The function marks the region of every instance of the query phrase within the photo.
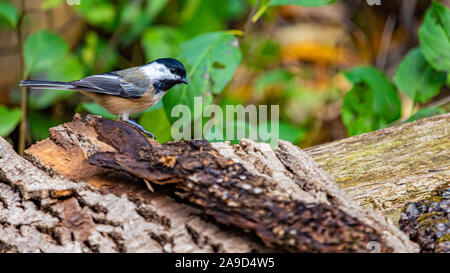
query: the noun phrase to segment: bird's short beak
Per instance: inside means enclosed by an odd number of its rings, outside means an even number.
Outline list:
[[[181,81],[181,83],[183,83],[187,85],[189,85],[189,81],[188,83],[187,79],[183,78]]]

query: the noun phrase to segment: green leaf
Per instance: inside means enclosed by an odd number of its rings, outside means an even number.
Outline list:
[[[169,1],[170,0],[155,0],[151,1],[148,1],[145,11],[145,17],[146,17],[148,21],[146,22],[152,22],[157,16],[167,5]]]
[[[228,3],[226,10],[226,12],[228,15],[230,19],[238,19],[241,17],[245,16],[247,10],[245,1],[239,0],[229,0]]]
[[[146,6],[142,9],[141,7],[141,12],[135,17],[133,22],[129,21],[128,23],[132,23],[130,29],[124,35],[121,39],[125,44],[129,44],[137,37],[141,35],[145,28],[152,24],[152,23],[161,11],[163,11],[165,7],[168,3],[168,0],[154,0],[150,1],[146,1]],[[135,12],[137,11],[129,11],[129,13]],[[126,22],[121,23],[127,23]]]
[[[337,0],[271,0],[269,3],[270,6],[290,5],[297,5],[301,6],[314,7],[328,5],[337,2]]]
[[[360,67],[344,73],[347,79],[351,81],[354,84],[363,84],[367,85],[369,91],[373,93],[374,102],[373,108],[375,112],[386,120],[390,121],[394,121],[400,117],[401,111],[401,103],[397,93],[392,85],[382,72],[372,67]]]
[[[47,31],[43,30],[30,35],[27,39],[24,46],[24,54],[26,70],[27,75],[37,72],[41,72],[50,68],[57,63],[63,59],[68,52],[69,48],[68,44],[59,36]]]
[[[241,61],[242,55],[239,47],[239,43],[236,37],[227,31],[209,33],[198,36],[191,40],[181,45],[182,51],[180,58],[184,60],[189,68],[188,73],[190,77],[192,85],[192,89],[198,88],[204,92],[211,92],[218,94],[223,90],[226,84],[230,81]]]
[[[82,4],[74,6],[85,19],[89,23],[95,26],[102,27],[106,29],[113,29],[116,17],[117,17],[117,7],[109,1],[105,0],[90,0],[88,1],[82,1]]]
[[[433,107],[428,107],[421,109],[408,119],[406,122],[411,122],[422,119],[438,115],[445,114],[445,110],[439,107],[431,106]]]
[[[52,80],[67,81],[78,80],[84,76],[84,68],[83,66],[76,56],[73,55],[63,59],[56,65],[51,68],[47,74],[48,76],[48,80]],[[77,93],[75,91],[71,91],[63,90],[65,91],[53,90],[34,90],[30,94],[30,98],[29,102],[30,108],[36,110],[40,110],[45,109],[53,105],[58,101],[64,100],[72,96]]]
[[[250,133],[250,131],[257,131],[257,128],[248,122],[243,120],[239,120],[235,119],[235,120],[224,121],[223,132],[225,140],[215,140],[210,137],[209,134],[204,135],[205,139],[211,142],[215,142],[230,141],[230,144],[238,144],[242,140],[241,139],[237,137],[241,134],[242,134],[247,138],[249,137]],[[228,130],[233,130],[234,134],[231,138],[227,138],[229,133],[228,134]]]
[[[373,92],[367,91],[367,87],[359,86],[355,86],[352,90],[348,92],[344,98],[342,109],[342,119],[347,128],[348,134],[349,136],[357,135],[372,131],[377,129],[379,117],[374,113],[373,106]]]
[[[81,58],[87,71],[87,74],[91,74],[100,71],[111,71],[117,64],[119,57],[118,50],[108,51],[108,41],[100,38],[96,32],[91,31],[86,33],[85,40],[85,44],[81,51]]]
[[[117,117],[116,116],[112,114],[107,110],[101,106],[96,103],[92,102],[91,102],[82,103],[81,105],[82,106],[77,108],[77,112],[84,110],[92,114],[97,115],[104,117],[108,119],[114,119]]]
[[[202,109],[196,113],[195,109],[194,98],[198,97],[202,98],[202,104],[203,108],[212,103],[213,99],[212,95],[210,93],[206,94],[201,92],[201,90],[197,89],[191,89],[186,86],[178,86],[171,89],[163,98],[164,109],[165,109],[168,118],[171,123],[175,122],[179,118],[171,116],[172,110],[175,106],[179,105],[183,105],[187,106],[190,110],[191,114],[191,120],[193,121],[198,118],[202,115]]]
[[[123,7],[120,12],[121,19],[120,20],[121,24],[132,24],[137,22],[142,12],[142,8],[139,2],[130,2]]]
[[[17,24],[19,20],[19,13],[15,6],[7,2],[1,2],[0,5],[0,21],[4,21],[9,27],[14,28]]]
[[[394,77],[394,82],[397,88],[404,93],[414,101],[423,103],[427,101],[438,94],[439,94],[441,87],[445,84],[447,76],[445,72],[437,72],[428,64],[419,47],[411,51],[403,60],[399,66]]]
[[[141,42],[145,52],[147,61],[151,61],[160,58],[174,56],[180,55],[179,54],[180,49],[179,46],[185,39],[183,34],[176,28],[164,26],[152,26],[151,28],[147,28],[142,35]]]
[[[81,58],[83,62],[86,66],[90,66],[91,70],[93,70],[97,57],[99,45],[100,43],[100,39],[97,33],[92,31],[86,32],[84,45],[81,51]]]
[[[211,93],[219,94],[231,79],[240,63],[242,58],[240,50],[238,46],[238,41],[236,37],[228,32],[215,32],[201,35],[181,45],[182,52],[180,58],[187,67],[189,77],[190,85],[178,86],[168,92],[163,99],[167,115],[172,123],[175,119],[169,117],[174,106],[181,104],[185,105],[190,108],[193,119],[197,119],[198,115],[194,115],[194,97],[203,97],[203,107],[213,102]],[[197,112],[201,115],[201,111]]]
[[[353,84],[353,89],[345,96],[342,111],[343,121],[348,129],[349,135],[355,135],[379,129],[400,118],[401,112],[401,102],[399,97],[392,85],[380,71],[371,67],[360,67],[344,73],[344,74]]]
[[[65,58],[61,60],[48,71],[48,79],[51,80],[58,81],[56,80],[63,81],[72,81],[81,79],[84,75],[84,69],[83,65],[77,56],[73,55],[70,55]]]
[[[55,8],[59,6],[63,3],[63,0],[45,0],[41,5],[41,9],[45,11]]]
[[[94,102],[86,102],[79,104],[76,109],[76,112],[81,112],[86,111],[92,114],[104,117],[108,119],[116,119],[117,117],[101,106]],[[136,119],[140,117],[144,113],[159,109],[162,109],[162,105],[161,101],[149,109],[146,110],[142,112],[131,115],[131,118]]]
[[[284,122],[280,122],[279,124],[279,128],[280,138],[281,139],[288,141],[294,144],[295,144],[301,141],[306,136],[307,132],[307,130],[303,128],[299,128],[292,125]]]
[[[422,51],[429,64],[436,70],[441,71],[450,72],[450,9],[437,2],[433,2],[431,6],[427,11],[422,25],[419,30],[419,38]]]
[[[227,28],[226,22],[232,20],[232,16],[229,12],[230,5],[230,0],[217,1],[191,0],[185,2],[183,9],[179,17],[178,22],[182,31],[189,36],[194,36],[210,32],[223,30]]]
[[[299,143],[302,139],[304,139],[307,133],[307,131],[305,128],[301,128],[297,127],[285,122],[280,121],[278,125],[279,127],[279,139],[285,140],[295,144]],[[267,124],[267,131],[271,132],[271,124],[269,121]],[[269,143],[274,140],[269,139],[264,141],[268,143]]]
[[[189,1],[186,1],[184,5],[180,14],[180,22],[182,23],[187,21],[193,18],[200,6],[201,3],[202,5],[202,0],[193,0]]]
[[[49,137],[49,129],[58,125],[64,122],[65,121],[50,119],[49,117],[39,113],[40,112],[32,111],[29,114],[29,120],[31,132],[32,135],[34,140],[39,141],[40,141]]]
[[[140,118],[139,122],[147,131],[152,132],[160,143],[163,143],[172,140],[171,133],[171,125],[168,120],[164,108],[160,108],[158,109],[149,111],[144,113]]]
[[[19,108],[9,109],[4,106],[0,105],[0,135],[1,137],[5,137],[9,135],[16,128],[19,123],[21,119],[21,111]]]
[[[54,105],[56,102],[61,101],[67,99],[76,94],[76,91],[69,91],[63,90],[65,91],[55,90],[33,90],[33,92],[31,92],[30,97],[29,103],[30,109],[37,110],[41,110],[46,109]]]

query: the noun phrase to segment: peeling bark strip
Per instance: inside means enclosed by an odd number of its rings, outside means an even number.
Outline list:
[[[115,148],[118,152],[98,152],[88,159],[91,164],[112,168],[133,174],[141,178],[159,184],[174,183],[174,190],[177,195],[205,209],[206,213],[222,224],[228,224],[253,232],[268,246],[282,251],[342,252],[355,251],[366,252],[369,242],[375,241],[380,243],[381,251],[386,252],[393,251],[383,241],[378,231],[344,212],[337,207],[321,203],[306,203],[298,201],[284,200],[270,193],[270,184],[264,178],[255,176],[246,170],[242,165],[224,157],[207,142],[200,140],[167,143],[162,145],[150,142],[136,130],[126,125],[101,118],[97,121],[96,126],[99,139]]]

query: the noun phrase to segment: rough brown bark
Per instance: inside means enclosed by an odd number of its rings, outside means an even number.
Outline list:
[[[275,154],[267,144],[259,144],[245,140],[233,146],[223,143],[210,144],[200,141],[174,143],[161,145],[153,141],[148,141],[128,126],[90,116],[84,119],[77,115],[74,121],[52,129],[50,138],[31,147],[27,152],[28,161],[16,155],[5,141],[1,140],[0,178],[2,207],[0,218],[0,243],[2,251],[35,252],[71,251],[98,252],[126,251],[131,252],[218,252],[288,251],[369,251],[375,240],[381,251],[409,252],[418,251],[417,247],[384,217],[372,212],[366,212],[340,192],[326,173],[320,169],[308,155],[289,143],[281,142]],[[136,176],[167,185],[155,186],[156,191],[152,194]],[[89,158],[92,163],[116,169],[98,167],[87,163]],[[289,156],[297,156],[296,162],[291,161]]]
[[[250,231],[259,237],[266,246],[282,251],[298,252],[303,251],[335,252],[342,251],[366,251],[369,243],[373,241],[379,242],[382,252],[393,251],[381,238],[381,231],[368,225],[356,217],[351,216],[337,206],[316,200],[301,198],[293,200],[272,194],[271,187],[276,184],[276,181],[258,176],[247,170],[243,165],[223,156],[209,142],[202,140],[172,142],[161,145],[154,142],[149,142],[141,133],[126,125],[101,118],[94,123],[100,140],[114,147],[117,152],[98,152],[89,157],[89,162],[94,165],[125,171],[143,179],[156,183],[173,184],[170,188],[176,195],[202,208],[219,223],[230,225]],[[310,162],[302,161],[299,165],[307,164]]]

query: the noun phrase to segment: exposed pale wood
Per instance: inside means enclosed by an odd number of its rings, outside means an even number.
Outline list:
[[[327,144],[314,147],[305,150],[319,165],[333,176],[336,183],[355,201],[359,203],[366,209],[381,209],[395,220],[398,219],[400,210],[406,203],[426,198],[435,188],[442,185],[450,180],[450,114],[446,114],[395,127],[389,128],[379,131],[349,138]]]
[[[82,180],[70,180],[60,177],[57,170],[47,169],[43,171],[15,153],[10,144],[0,137],[0,252],[223,252],[266,252],[270,250],[244,233],[220,227],[206,219],[199,209],[176,201],[163,193],[149,193],[145,186],[129,176],[118,173],[109,176],[107,171],[98,169],[87,173],[79,173],[78,177],[83,176],[88,178],[89,183]],[[64,140],[54,157],[54,162],[61,160],[70,165],[68,158],[83,157],[85,152],[94,147],[90,140],[69,130],[61,130],[65,136],[60,136],[59,141]],[[38,144],[47,148],[59,146],[51,141],[45,141]],[[67,167],[62,168],[63,163],[54,166],[67,171]],[[55,157],[63,154],[66,148],[66,155],[62,157]],[[76,179],[77,175],[73,173],[72,179]],[[84,149],[77,145],[84,145]]]

